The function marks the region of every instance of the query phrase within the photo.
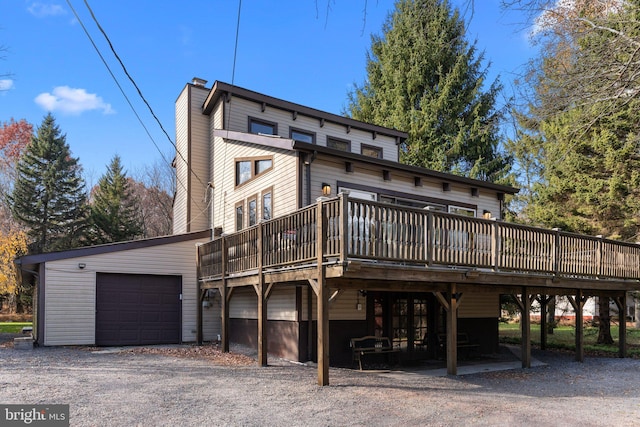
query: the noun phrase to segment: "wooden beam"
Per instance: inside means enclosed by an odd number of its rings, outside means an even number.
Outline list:
[[[324,258],[326,221],[323,212],[323,204],[320,200],[316,206],[317,242],[317,246],[316,250],[317,256],[317,351],[318,385],[323,386],[329,385],[329,290],[324,276],[325,268],[323,264]]]
[[[451,283],[448,302],[449,308],[447,311],[446,323],[447,329],[447,373],[450,375],[457,375],[457,308],[456,285]]]
[[[198,282],[198,295],[199,295],[197,303],[198,304],[197,311],[197,344],[202,346],[203,342],[203,311],[202,305],[204,301],[204,297],[207,291],[200,289],[200,286]]]
[[[264,283],[258,287],[257,294],[257,307],[258,315],[257,324],[258,334],[257,338],[258,360],[258,364],[263,367],[268,365],[268,349],[267,326],[267,300]]]
[[[584,362],[584,332],[583,309],[585,303],[588,296],[583,295],[583,290],[577,289],[575,298],[571,295],[567,295],[568,300],[574,309],[575,313],[575,341],[576,351],[575,360],[579,362]]]
[[[438,301],[443,307],[446,311],[449,311],[449,303],[445,295],[444,296],[442,292],[433,292]]]
[[[226,286],[222,286],[221,290],[221,348],[222,352],[229,352],[229,313],[228,309],[229,305],[229,300],[228,296],[229,290]]]
[[[221,260],[222,270],[222,281],[220,290],[221,298],[221,348],[222,352],[229,352],[229,301],[233,288],[229,289],[227,285],[226,275],[227,273],[226,269],[227,259],[227,247],[225,238],[223,235],[221,244],[222,248]]]
[[[317,297],[318,295],[319,290],[318,287],[318,281],[315,279],[308,279],[308,282],[311,288]]]
[[[257,240],[258,254],[258,284],[255,288],[257,293],[258,311],[257,327],[258,331],[257,343],[258,349],[258,364],[263,367],[268,365],[268,347],[267,324],[267,311],[268,294],[270,291],[273,284],[267,286],[264,281],[262,258],[262,235],[263,227],[262,223],[258,223],[258,236]]]
[[[553,296],[545,295],[540,295],[536,298],[540,305],[540,344],[541,350],[546,350],[548,336],[547,323],[547,316],[548,304]]]
[[[619,348],[618,355],[621,359],[627,357],[626,329],[626,308],[627,303],[626,292],[622,296],[618,296],[613,298],[618,308],[619,316]]]
[[[531,341],[530,314],[531,300],[528,294],[528,291],[526,287],[522,287],[521,302],[522,309],[521,312],[521,354],[522,368],[531,368]]]

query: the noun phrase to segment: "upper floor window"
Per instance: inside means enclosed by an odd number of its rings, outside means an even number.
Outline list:
[[[254,226],[257,222],[257,198],[253,198],[248,201],[248,214],[249,226]]]
[[[468,208],[450,205],[448,208],[449,213],[453,213],[455,214],[462,215],[470,217],[475,217],[476,215],[476,211],[477,210]]]
[[[383,151],[381,147],[372,146],[363,144],[361,146],[361,154],[367,156],[382,159],[383,155]]]
[[[351,146],[350,148],[351,142],[348,140],[346,140],[328,136],[327,139],[327,147],[335,149],[342,151],[345,151],[350,152],[351,150]]]
[[[272,187],[262,192],[262,209],[263,211],[262,216],[263,220],[268,220],[272,218]]]
[[[237,231],[241,230],[243,228],[244,214],[244,202],[240,202],[236,204],[235,208],[235,212],[236,230]]]
[[[258,158],[240,159],[236,159],[235,166],[235,185],[238,186],[245,183],[270,170],[273,168],[273,157],[260,157]]]
[[[294,140],[311,144],[315,144],[315,133],[293,128],[290,128],[290,138]]]
[[[249,132],[254,134],[258,134],[277,135],[277,123],[263,120],[251,117],[249,117]]]

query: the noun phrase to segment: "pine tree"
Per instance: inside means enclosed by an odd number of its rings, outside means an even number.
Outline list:
[[[87,217],[87,207],[85,190],[78,159],[71,156],[70,149],[66,142],[66,136],[62,135],[52,115],[48,114],[29,143],[17,166],[17,175],[13,191],[8,197],[12,213],[17,220],[27,227],[30,241],[30,253],[38,253],[71,248],[81,244]]]
[[[465,40],[465,26],[457,11],[452,9],[446,0],[399,0],[383,27],[383,36],[372,36],[371,48],[367,55],[367,81],[349,94],[349,104],[346,113],[356,119],[406,131],[410,135],[401,152],[401,161],[414,165],[490,181],[499,181],[507,176],[510,162],[498,153],[499,123],[503,115],[495,109],[496,98],[502,87],[497,80],[484,90],[487,72],[483,65],[483,54]]]
[[[91,243],[98,244],[131,240],[141,236],[143,232],[142,218],[138,199],[135,196],[130,181],[122,167],[120,157],[116,155],[108,166],[106,174],[101,177],[92,197],[91,210],[91,221],[92,225],[91,236]]]

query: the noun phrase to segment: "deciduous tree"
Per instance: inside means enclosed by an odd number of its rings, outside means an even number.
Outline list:
[[[27,253],[27,239],[26,234],[22,231],[9,231],[8,233],[0,232],[0,300],[4,300],[4,304],[8,307],[10,313],[16,313],[20,307],[28,306],[30,295],[29,289],[24,289],[19,282],[14,262],[15,258]]]

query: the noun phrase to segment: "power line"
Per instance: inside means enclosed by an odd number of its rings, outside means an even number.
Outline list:
[[[122,68],[124,73],[136,89],[139,95],[149,110],[151,114],[170,143],[175,149],[177,154],[187,166],[189,172],[199,181],[202,186],[206,186],[204,182],[200,178],[191,168],[191,166],[179,150],[167,132],[151,106],[143,94],[141,90],[129,72],[121,59],[117,53],[110,39],[102,27],[89,4],[87,0],[84,0],[85,5],[90,13],[90,14],[96,25],[106,40],[112,52]]]
[[[122,87],[102,54],[73,6],[69,0],[66,1],[68,5],[81,26],[85,34],[88,38],[93,47],[123,96],[139,122],[165,162],[170,165],[171,163],[166,158],[162,152],[146,126],[137,112],[135,108]],[[184,189],[184,184],[180,182],[183,187]]]
[[[95,50],[131,109],[148,136],[159,153],[164,162],[171,167],[171,164],[165,156],[152,136],[133,105],[103,56],[72,4],[67,0],[68,5],[72,11]],[[196,173],[192,171],[190,165],[178,151],[176,146],[165,131],[165,134],[170,142],[187,166],[188,171],[191,173],[202,183],[202,182]],[[184,190],[187,195],[188,191],[185,185],[176,173],[176,181]],[[162,126],[158,119],[154,113],[154,116],[162,128]],[[204,209],[205,210],[209,209],[207,205]],[[195,217],[201,216],[202,212]],[[139,90],[140,97],[142,97],[142,95]],[[151,108],[147,102],[147,106],[151,109]],[[194,220],[193,220],[186,224],[188,225]]]

